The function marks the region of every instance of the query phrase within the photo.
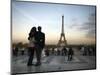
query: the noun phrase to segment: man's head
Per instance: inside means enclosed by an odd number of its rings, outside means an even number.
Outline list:
[[[41,31],[42,27],[40,26],[38,26],[38,31],[42,32]]]

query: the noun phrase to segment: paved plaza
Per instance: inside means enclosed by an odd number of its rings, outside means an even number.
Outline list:
[[[44,72],[58,71],[62,71],[64,70],[68,71],[72,70],[76,70],[91,69],[95,69],[96,67],[95,56],[83,56],[79,54],[76,54],[79,52],[75,52],[77,53],[75,54],[72,61],[68,61],[68,57],[67,56],[63,56],[59,55],[60,56],[52,55],[51,55],[47,57],[48,56],[43,56],[42,59],[42,64],[41,66],[37,66],[37,67],[33,65],[31,66],[27,66],[28,56],[26,55],[15,57],[13,58],[12,63],[12,73],[27,73],[31,72],[29,73],[33,72],[31,73]],[[36,57],[35,59],[34,57],[33,64],[36,63]]]

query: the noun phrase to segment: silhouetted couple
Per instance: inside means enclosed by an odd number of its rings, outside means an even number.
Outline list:
[[[29,51],[29,57],[27,65],[29,66],[34,65],[32,63],[34,55],[34,52],[36,52],[36,55],[37,61],[35,65],[36,66],[42,65],[41,64],[41,57],[42,51],[45,45],[45,34],[42,32],[41,31],[42,28],[39,26],[38,27],[38,32],[36,28],[37,27],[33,27],[30,32],[29,35],[28,39],[29,41],[29,47],[28,45]]]

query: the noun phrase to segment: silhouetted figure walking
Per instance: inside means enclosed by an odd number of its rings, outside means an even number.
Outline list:
[[[60,50],[58,48],[57,52],[57,55],[60,55]]]
[[[96,54],[96,48],[94,47],[92,47],[94,57]]]
[[[35,38],[36,34],[36,27],[33,27],[30,32],[29,35],[28,39],[29,41],[28,51],[29,49],[28,53],[29,51],[29,57],[27,65],[30,66],[32,65],[33,58],[34,56],[35,47],[36,39],[35,41],[36,36]]]
[[[84,56],[86,54],[85,49],[85,47],[81,47],[82,55]]]
[[[41,65],[41,57],[42,51],[45,45],[45,34],[42,32],[41,31],[42,28],[39,26],[38,27],[38,32],[36,34],[36,43],[35,47],[36,51],[37,62],[35,66],[37,66]]]
[[[65,47],[61,50],[63,51],[63,55],[66,56],[67,54],[67,49]]]
[[[74,53],[71,47],[68,52],[68,61],[71,61],[73,59],[73,55]]]
[[[18,47],[16,45],[15,50],[15,56],[18,56]]]
[[[61,53],[62,57],[64,54],[64,49],[62,48]]]
[[[89,51],[89,56],[93,55],[93,49],[91,48],[87,49],[89,50],[88,53]]]
[[[13,47],[12,49],[12,53],[15,57],[15,47]]]
[[[45,55],[48,56],[49,56],[49,50],[47,48],[45,51]]]
[[[24,55],[24,47],[22,47],[21,50],[21,55]]]
[[[55,52],[53,47],[52,50],[52,55],[54,55],[54,51]]]

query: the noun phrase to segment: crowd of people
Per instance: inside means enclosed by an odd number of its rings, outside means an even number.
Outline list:
[[[71,47],[69,48],[63,47],[62,49],[56,48],[49,49],[45,49],[45,55],[48,56],[52,55],[59,56],[68,56],[68,61],[71,61],[73,57],[74,53],[74,51]]]
[[[83,46],[83,48],[82,46],[80,50],[82,55],[85,56],[89,56],[96,55],[96,52],[95,47],[93,47]]]

